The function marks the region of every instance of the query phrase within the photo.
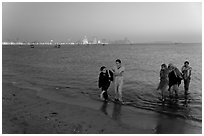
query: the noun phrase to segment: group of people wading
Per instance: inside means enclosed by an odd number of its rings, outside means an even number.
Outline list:
[[[189,65],[189,61],[185,61],[184,64],[181,69],[181,73],[179,70],[179,69],[172,64],[170,63],[167,68],[167,66],[166,64],[162,64],[161,66],[160,75],[160,82],[158,87],[157,90],[161,90],[162,100],[163,101],[165,101],[164,92],[166,89],[168,85],[169,87],[168,89],[169,93],[169,97],[171,98],[173,97],[173,93],[175,94],[175,98],[178,98],[178,88],[181,83],[182,80],[184,80],[184,95],[188,95],[189,86],[191,78],[191,72],[192,68]]]
[[[166,64],[162,64],[161,66],[160,75],[160,82],[157,88],[157,90],[161,90],[162,101],[165,101],[164,93],[169,85],[168,92],[169,90],[169,97],[172,98],[173,98],[173,92],[176,99],[177,97],[178,99],[178,88],[181,83],[182,80],[184,80],[184,95],[188,95],[190,93],[188,93],[191,76],[191,72],[192,68],[189,65],[189,61],[185,61],[183,67],[182,65],[181,71],[175,66],[171,63],[167,66]],[[107,102],[109,98],[108,99],[108,95],[107,91],[109,87],[111,82],[114,82],[115,94],[115,101],[119,102],[123,102],[122,97],[123,77],[124,72],[125,70],[124,66],[121,65],[121,61],[122,60],[118,59],[115,61],[116,65],[111,70],[107,70],[105,66],[102,66],[100,69],[99,79],[98,83],[98,87],[101,88],[101,93],[100,95],[101,99],[102,99]]]

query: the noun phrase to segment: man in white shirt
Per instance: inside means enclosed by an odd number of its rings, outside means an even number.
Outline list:
[[[121,61],[122,60],[118,59],[114,62],[116,62],[116,66],[114,66],[113,70],[115,85],[115,100],[118,101],[122,102],[122,95],[123,79],[123,75],[125,70],[124,66],[121,66]]]

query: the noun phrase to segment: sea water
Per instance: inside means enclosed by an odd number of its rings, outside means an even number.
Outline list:
[[[3,80],[15,75],[17,80],[24,80],[24,83],[45,87],[50,86],[57,89],[61,87],[67,88],[67,94],[72,93],[79,94],[83,91],[92,99],[97,99],[100,92],[98,88],[98,76],[100,72],[100,67],[105,66],[110,70],[115,64],[115,59],[122,59],[122,65],[125,67],[123,93],[123,100],[133,102],[129,106],[136,108],[140,108],[157,112],[164,114],[171,115],[200,123],[202,122],[202,44],[189,44],[163,45],[159,44],[149,45],[108,45],[104,46],[98,45],[73,45],[61,46],[61,48],[55,48],[52,46],[35,46],[35,48],[31,48],[28,46],[3,46],[2,50],[3,74]],[[161,92],[156,90],[159,82],[159,73],[161,64],[163,63],[167,64],[172,63],[180,70],[185,60],[189,61],[192,68],[192,74],[189,91],[189,97],[185,98],[184,93],[183,80],[179,88],[179,101],[175,102],[168,101],[163,105],[159,99],[161,96]],[[114,87],[112,83],[108,91],[111,97],[114,98]],[[168,91],[166,91],[165,95],[168,99]]]

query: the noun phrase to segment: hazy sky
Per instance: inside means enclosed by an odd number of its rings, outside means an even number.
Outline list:
[[[136,42],[168,41],[195,42],[202,42],[202,3],[191,3],[185,2],[177,3],[141,3],[137,2],[127,3],[122,2],[114,3],[73,3],[69,2],[59,3],[55,2],[49,3],[36,3],[32,2],[26,3],[8,3],[4,2],[2,5],[2,41],[13,41],[17,40],[22,41],[49,41],[52,39],[55,41],[63,41],[67,42],[69,39],[74,40],[81,40],[86,35],[90,40],[94,35],[99,39],[103,38],[113,40],[123,39],[126,37],[130,40]]]

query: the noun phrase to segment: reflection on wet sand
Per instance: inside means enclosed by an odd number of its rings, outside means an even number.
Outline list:
[[[186,132],[186,130],[184,129],[189,128],[186,125],[185,121],[179,118],[178,118],[174,115],[166,116],[162,114],[158,114],[157,123],[156,127],[155,128],[155,133],[160,134],[173,134],[177,133],[178,134],[182,134]],[[189,108],[191,107],[188,107],[188,98],[186,95],[183,104],[184,105],[179,105],[178,101],[176,102],[170,102],[168,106],[170,107],[170,109],[168,108],[164,105],[161,106],[160,109],[158,109],[161,113],[166,111],[170,111],[172,113],[177,113],[179,109],[180,110],[182,109],[185,114],[185,116],[188,116],[189,114]]]
[[[158,114],[157,123],[157,124],[155,128],[155,133],[158,134],[165,134],[177,132],[177,133],[182,131],[183,132],[181,128],[183,126],[179,126],[179,128],[176,120],[175,117],[170,117],[172,116],[166,117],[168,116],[163,116],[162,114]],[[178,107],[177,103],[170,103],[171,109],[172,111],[173,109],[175,113],[177,110],[177,105]],[[159,110],[162,112],[165,111],[165,105],[162,105]]]
[[[155,133],[160,134],[171,134],[169,133],[173,134],[175,133],[180,134],[181,132],[181,134],[185,132],[185,129],[184,128],[186,127],[184,122],[183,121],[178,119],[173,116],[169,116],[169,117],[159,114],[157,122],[157,125],[155,129]]]
[[[115,103],[114,102],[113,107],[112,116],[111,117],[115,120],[119,120],[120,122],[121,114],[121,104]],[[106,115],[108,115],[107,109],[108,105],[108,102],[103,102],[103,103],[100,108],[100,109],[102,112],[103,113]]]
[[[107,108],[108,102],[103,102],[103,103],[100,109],[105,115],[108,115]]]
[[[121,113],[121,104],[114,103],[113,111],[112,113],[112,117],[115,121],[116,120],[120,121]]]

